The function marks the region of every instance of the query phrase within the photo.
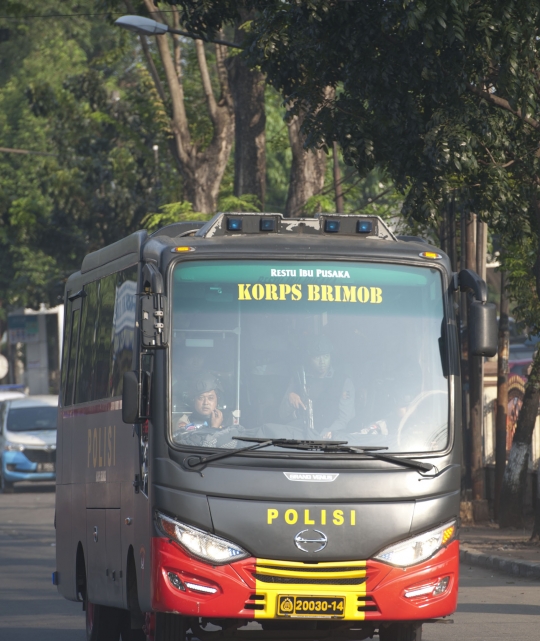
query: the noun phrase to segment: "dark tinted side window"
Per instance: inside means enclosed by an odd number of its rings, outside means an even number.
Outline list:
[[[65,396],[66,385],[69,357],[69,343],[71,327],[72,306],[72,302],[68,300],[65,307],[64,324],[63,334],[62,353],[62,359],[61,390],[63,395]],[[65,406],[65,397],[63,403]]]
[[[97,325],[99,317],[99,281],[95,281],[84,286],[84,291],[86,295],[82,302],[82,310],[79,346],[79,355],[77,369],[77,383],[74,403],[81,403],[91,400],[92,383],[94,367],[94,347]]]
[[[95,339],[92,378],[92,388],[89,400],[111,397],[112,357],[111,350],[117,274],[113,274],[101,279],[99,287],[99,314],[95,329]]]
[[[83,301],[80,346],[77,380],[76,403],[84,402],[121,395],[123,372],[132,369],[133,349],[135,330],[137,275],[137,267],[110,275],[88,284],[84,288],[86,295]]]
[[[69,350],[69,356],[67,366],[65,393],[64,406],[71,405],[73,402],[73,396],[75,377],[75,370],[77,354],[77,340],[79,328],[80,310],[77,309],[72,312],[71,319],[71,327],[69,347],[65,344],[64,350]]]
[[[116,287],[112,344],[112,385],[111,396],[118,396],[122,394],[123,374],[132,369],[135,333],[137,278],[137,269],[133,268],[119,273]]]

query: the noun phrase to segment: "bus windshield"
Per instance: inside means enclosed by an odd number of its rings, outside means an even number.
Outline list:
[[[381,446],[392,452],[415,453],[441,451],[448,445],[448,381],[444,374],[440,344],[444,315],[441,274],[437,269],[402,265],[335,261],[244,261],[190,261],[177,264],[173,271],[171,371],[172,375],[171,439],[176,445],[209,448],[238,448],[247,445],[234,436],[312,440],[342,440],[356,446]]]

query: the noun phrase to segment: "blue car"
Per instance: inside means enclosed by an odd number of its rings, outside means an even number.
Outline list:
[[[51,395],[45,396],[33,396],[3,401],[0,405],[0,491],[4,493],[13,492],[14,483],[20,481],[51,481],[56,479],[56,445],[58,397]]]

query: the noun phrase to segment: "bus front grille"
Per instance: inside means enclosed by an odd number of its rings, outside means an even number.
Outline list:
[[[310,563],[267,560],[259,559],[253,573],[254,578],[261,583],[275,584],[318,585],[360,585],[366,582],[366,562],[362,561],[352,562],[332,562]]]

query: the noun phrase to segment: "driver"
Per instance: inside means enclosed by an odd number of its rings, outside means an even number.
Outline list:
[[[192,383],[190,396],[192,412],[186,413],[180,417],[177,427],[181,430],[190,431],[198,429],[202,427],[209,427],[220,430],[223,426],[223,412],[218,408],[219,396],[223,394],[223,389],[218,378],[210,373],[204,373]]]
[[[218,408],[220,399],[223,395],[223,389],[218,377],[211,373],[203,373],[192,382],[190,393],[190,402],[191,412],[186,412],[179,420],[176,428],[173,432],[173,440],[177,443],[195,446],[226,448],[236,448],[238,443],[232,438],[240,433],[240,426],[231,425],[231,421],[225,420],[223,412]]]
[[[324,439],[329,439],[338,432],[345,430],[348,424],[355,415],[355,396],[353,383],[345,374],[334,367],[332,362],[333,346],[325,336],[312,336],[307,343],[303,365],[290,382],[280,406],[280,417],[282,421],[297,425],[304,425]]]

